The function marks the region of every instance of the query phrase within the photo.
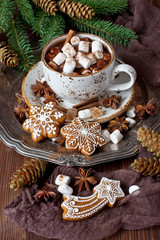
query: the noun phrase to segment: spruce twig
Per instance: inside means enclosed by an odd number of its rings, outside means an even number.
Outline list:
[[[95,17],[94,17],[91,19],[86,20],[75,18],[70,18],[69,21],[81,31],[97,35],[111,42],[114,42],[114,44],[120,46],[120,45],[127,46],[128,46],[131,41],[137,39],[135,32],[120,25],[114,24],[112,22],[101,20]]]

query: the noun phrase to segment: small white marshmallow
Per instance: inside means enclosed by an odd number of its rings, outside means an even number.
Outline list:
[[[110,142],[110,133],[107,129],[103,129],[105,130],[102,130],[102,134],[105,138],[107,142]]]
[[[88,75],[92,73],[89,69],[85,69],[80,73],[83,75]]]
[[[95,57],[98,59],[102,59],[103,57],[103,53],[99,51],[95,51],[97,52],[94,52]]]
[[[74,46],[78,46],[79,42],[80,42],[80,38],[77,36],[73,36],[71,39],[71,44]]]
[[[71,57],[72,55],[72,57],[76,55],[76,52],[74,48],[70,43],[66,43],[61,50],[62,50],[64,54],[68,57]]]
[[[65,61],[66,57],[63,53],[61,53],[61,52],[57,54],[53,60],[57,65],[60,65]]]
[[[88,109],[84,109],[86,110],[80,110],[78,113],[78,117],[83,119],[88,118],[92,117],[91,116],[91,111]]]
[[[83,68],[87,69],[92,65],[92,61],[86,57],[81,57],[78,61],[80,65],[82,65]]]
[[[95,55],[93,53],[89,53],[85,56],[88,58],[92,61],[92,64],[95,64],[97,62],[96,59]]]
[[[129,122],[129,127],[133,127],[136,123],[137,122],[133,119],[128,117],[129,118],[124,119]]]
[[[76,62],[74,58],[67,58],[64,65],[63,70],[64,73],[67,74],[72,74],[76,66]]]
[[[133,195],[138,195],[140,191],[140,187],[137,185],[133,185],[129,187],[129,194],[132,194],[133,192]]]
[[[119,143],[120,141],[123,137],[123,136],[119,130],[117,129],[112,133],[110,135],[110,140],[115,144]]]
[[[56,177],[55,182],[55,184],[58,185],[65,184],[69,184],[71,180],[71,178],[69,176],[61,174],[60,174]]]
[[[101,42],[96,40],[97,41],[93,41],[92,44],[92,51],[93,53],[97,51],[102,52],[103,52],[103,46]]]
[[[136,116],[135,111],[135,106],[130,106],[127,111],[126,114],[128,117],[133,118]]]
[[[63,195],[71,195],[73,193],[73,189],[71,187],[64,183],[64,184],[59,185],[58,189],[58,193],[59,192]]]
[[[83,57],[85,57],[85,54],[81,52],[77,52],[76,56],[75,57],[76,60],[78,60]]]
[[[78,46],[78,50],[83,52],[88,53],[89,51],[89,42],[85,41],[80,41]]]

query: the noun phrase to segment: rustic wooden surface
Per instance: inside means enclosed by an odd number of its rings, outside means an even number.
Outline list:
[[[12,201],[14,197],[20,193],[20,191],[15,193],[15,192],[9,189],[9,184],[11,174],[16,171],[16,169],[20,167],[27,158],[20,155],[12,149],[6,146],[0,141],[0,240],[46,240],[46,238],[27,232],[14,225],[13,223],[9,221],[5,215],[3,210],[5,205]],[[106,240],[160,240],[160,226],[155,226],[157,227],[153,227],[145,229],[133,231],[129,231],[120,229],[116,234]],[[110,172],[111,171],[123,168],[127,169],[130,164],[132,163],[134,158],[128,158],[130,159],[121,160],[114,162],[99,165],[93,168],[99,171],[106,171]],[[150,0],[151,3],[160,9],[160,0]]]

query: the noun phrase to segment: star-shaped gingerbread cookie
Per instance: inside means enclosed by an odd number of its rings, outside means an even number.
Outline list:
[[[60,128],[60,124],[64,123],[65,119],[65,115],[63,112],[56,109],[51,101],[43,106],[39,106],[35,105],[36,106],[31,106],[29,113],[29,118],[25,120],[22,126],[23,126],[24,130],[31,133],[31,135],[32,139],[36,142],[40,142],[41,141],[45,138],[54,138],[58,136],[59,134]]]
[[[88,156],[89,155],[93,154],[97,147],[102,147],[105,143],[106,145],[106,139],[101,134],[101,126],[99,123],[95,122],[88,122],[78,117],[72,121],[72,123],[61,128],[61,132],[62,136],[66,138],[65,144],[66,148],[70,150],[74,150],[78,149],[79,150],[84,154]]]

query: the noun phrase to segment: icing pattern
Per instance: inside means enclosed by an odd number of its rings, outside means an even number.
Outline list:
[[[68,220],[79,220],[88,218],[92,216],[98,212],[107,205],[111,207],[117,202],[115,201],[122,199],[125,195],[121,188],[120,187],[120,181],[115,180],[111,180],[107,178],[103,177],[98,185],[93,188],[93,193],[91,196],[87,197],[82,197],[70,195],[64,195],[63,197],[64,201],[61,205],[62,210],[63,208],[63,219]]]
[[[106,140],[101,134],[101,127],[99,123],[95,122],[88,122],[82,119],[77,117],[72,122],[72,123],[61,128],[61,133],[66,139],[66,148],[69,149],[78,149],[83,153],[86,155],[91,155],[95,151],[97,146],[104,146],[102,145],[106,144]]]
[[[31,133],[32,139],[36,142],[38,142],[42,140],[47,137],[52,138],[58,137],[60,129],[60,124],[64,122],[65,120],[65,114],[62,112],[56,109],[51,101],[44,106],[40,107],[41,106],[31,106],[29,114],[29,118],[24,121],[23,126],[24,130]]]

